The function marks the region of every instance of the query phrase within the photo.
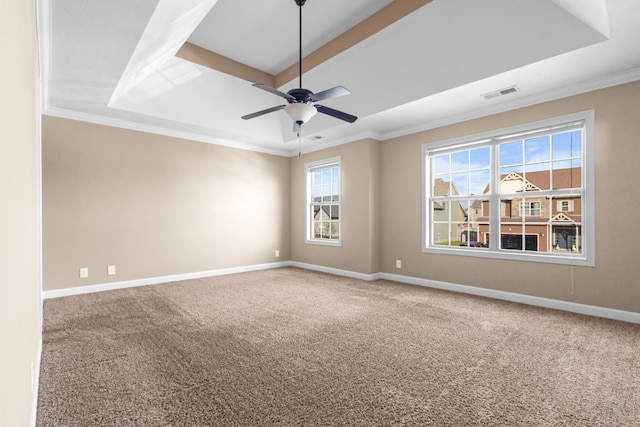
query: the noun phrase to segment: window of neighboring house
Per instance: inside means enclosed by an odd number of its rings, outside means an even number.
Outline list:
[[[425,189],[423,203],[424,218],[423,251],[429,252],[593,266],[595,258],[594,235],[595,231],[593,193],[593,111],[580,113],[460,138],[423,145],[423,165]],[[448,204],[452,209],[441,209]]]
[[[573,210],[573,200],[562,200],[558,202],[557,208],[559,212],[572,212]]]
[[[304,164],[307,188],[306,242],[319,244],[339,246],[341,242],[341,161],[339,157]]]
[[[528,202],[520,203],[520,216],[541,216],[541,202],[537,201],[532,202]]]

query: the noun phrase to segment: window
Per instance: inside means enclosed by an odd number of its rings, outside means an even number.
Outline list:
[[[423,251],[428,252],[594,266],[593,149],[593,112],[590,111],[452,140],[423,145],[424,213]]]
[[[534,201],[532,202],[526,202],[520,204],[520,216],[541,216],[541,201]]]
[[[341,178],[340,157],[318,161],[305,164],[307,187],[306,243],[312,243],[339,246],[341,242],[341,196]]]
[[[560,200],[558,201],[557,210],[560,212],[572,212],[573,210],[573,200]]]

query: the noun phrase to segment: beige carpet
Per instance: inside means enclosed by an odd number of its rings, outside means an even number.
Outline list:
[[[44,328],[37,426],[222,426],[301,425],[536,426],[639,426],[640,417],[640,326],[384,281],[368,282],[292,268],[278,269],[47,300],[44,306]]]

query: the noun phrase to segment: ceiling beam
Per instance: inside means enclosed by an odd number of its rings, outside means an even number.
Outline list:
[[[302,72],[304,73],[327,61],[333,57],[359,43],[432,1],[433,0],[395,0],[369,17],[303,58],[302,63]],[[279,87],[298,77],[298,61],[275,76],[275,88]]]
[[[303,58],[302,63],[302,72],[305,73],[373,35],[432,1],[432,0],[395,0],[369,17]],[[298,61],[275,76],[187,42],[186,42],[175,55],[180,58],[254,83],[261,83],[274,88],[278,88],[298,77]]]
[[[176,54],[177,57],[248,81],[265,84],[271,87],[275,87],[275,77],[268,73],[210,51],[186,41]]]

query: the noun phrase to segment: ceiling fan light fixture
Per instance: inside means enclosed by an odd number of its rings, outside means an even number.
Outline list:
[[[299,60],[298,64],[299,72],[299,87],[296,89],[292,89],[285,93],[279,90],[260,83],[254,83],[253,86],[281,97],[287,100],[288,105],[280,105],[242,116],[242,119],[247,120],[255,118],[266,114],[284,109],[294,123],[293,130],[299,134],[302,126],[318,112],[351,123],[357,120],[356,116],[323,105],[315,104],[316,102],[347,95],[350,93],[345,87],[338,86],[319,92],[315,94],[309,90],[302,88],[302,7],[307,0],[294,0],[299,7]]]
[[[294,122],[300,125],[305,123],[312,117],[317,113],[317,109],[311,104],[295,102],[288,105],[284,108],[285,111],[290,117]]]

